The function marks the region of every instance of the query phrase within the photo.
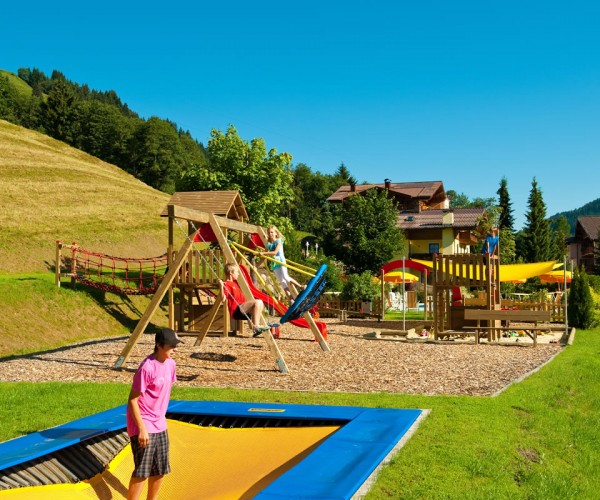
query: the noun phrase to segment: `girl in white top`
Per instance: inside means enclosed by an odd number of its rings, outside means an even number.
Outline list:
[[[279,262],[271,262],[271,268],[275,273],[280,283],[284,289],[288,297],[292,298],[289,289],[289,282],[297,287],[302,288],[302,285],[296,280],[289,276],[286,264],[286,260],[284,255],[283,242],[283,238],[280,232],[276,226],[270,226],[267,230],[268,239],[267,246],[267,250],[260,253],[260,255],[270,256]]]

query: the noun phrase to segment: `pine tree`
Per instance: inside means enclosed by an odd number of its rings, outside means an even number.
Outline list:
[[[527,222],[523,232],[523,247],[519,253],[523,256],[526,262],[538,262],[552,260],[552,246],[551,231],[549,222],[546,218],[546,206],[542,194],[534,177],[528,201],[528,205],[529,209],[526,215]]]
[[[499,205],[502,209],[499,220],[499,226],[500,230],[508,230],[514,233],[514,219],[512,205],[507,186],[507,180],[504,176],[500,181],[500,186],[497,192],[499,199]]]
[[[42,105],[43,126],[53,138],[66,142],[71,143],[72,135],[72,121],[74,109],[74,103],[75,97],[72,89],[66,81],[62,80],[57,80],[47,99]]]
[[[564,215],[559,215],[554,221],[552,225],[553,258],[562,262],[567,254],[568,255],[567,239],[570,234],[570,227],[566,218]]]

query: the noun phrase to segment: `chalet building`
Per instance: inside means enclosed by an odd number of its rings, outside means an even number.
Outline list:
[[[600,216],[581,216],[577,219],[574,237],[568,239],[569,258],[577,267],[581,266],[585,268],[586,272],[590,274],[594,272],[596,263],[595,258],[597,241],[600,235]]]
[[[326,200],[331,203],[340,203],[350,196],[361,194],[373,189],[387,192],[388,196],[396,201],[399,210],[398,225],[405,233],[409,247],[408,257],[430,259],[433,254],[451,255],[471,252],[471,246],[478,242],[474,234],[485,211],[481,208],[449,209],[450,202],[441,181],[394,183],[387,179],[381,184],[346,185],[341,187]]]

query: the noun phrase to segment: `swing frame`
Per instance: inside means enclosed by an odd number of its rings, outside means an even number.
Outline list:
[[[168,247],[169,265],[168,270],[148,306],[139,321],[122,351],[115,364],[116,368],[121,368],[130,356],[134,347],[145,330],[164,297],[168,293],[168,304],[169,326],[174,327],[175,302],[174,297],[174,284],[181,274],[180,272],[194,248],[194,240],[200,233],[200,226],[208,223],[216,238],[223,256],[221,266],[226,262],[237,262],[227,240],[227,231],[231,230],[244,234],[258,234],[264,243],[267,239],[266,232],[262,227],[210,213],[184,207],[169,203],[167,207],[169,235],[169,243]],[[280,373],[288,373],[289,371],[282,354],[272,335],[266,333],[261,336],[267,344]],[[177,219],[188,221],[188,233],[185,240],[176,253],[174,246],[174,226]],[[222,297],[218,297],[209,314],[209,325],[199,333],[195,346],[200,345],[218,311],[219,307],[223,307]],[[326,342],[310,314],[306,313],[304,317],[323,350],[329,350]],[[252,300],[253,296],[250,288],[244,277],[240,274],[238,283],[246,300]]]

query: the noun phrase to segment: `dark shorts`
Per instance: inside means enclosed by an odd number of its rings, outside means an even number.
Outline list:
[[[232,316],[233,319],[238,320],[247,320],[249,319],[248,315],[243,313],[240,308],[240,306],[237,306]]]
[[[149,434],[149,442],[146,447],[141,448],[138,443],[138,436],[131,436],[131,445],[135,467],[131,477],[144,478],[163,475],[170,473],[169,452],[169,442],[167,430],[159,433]]]

